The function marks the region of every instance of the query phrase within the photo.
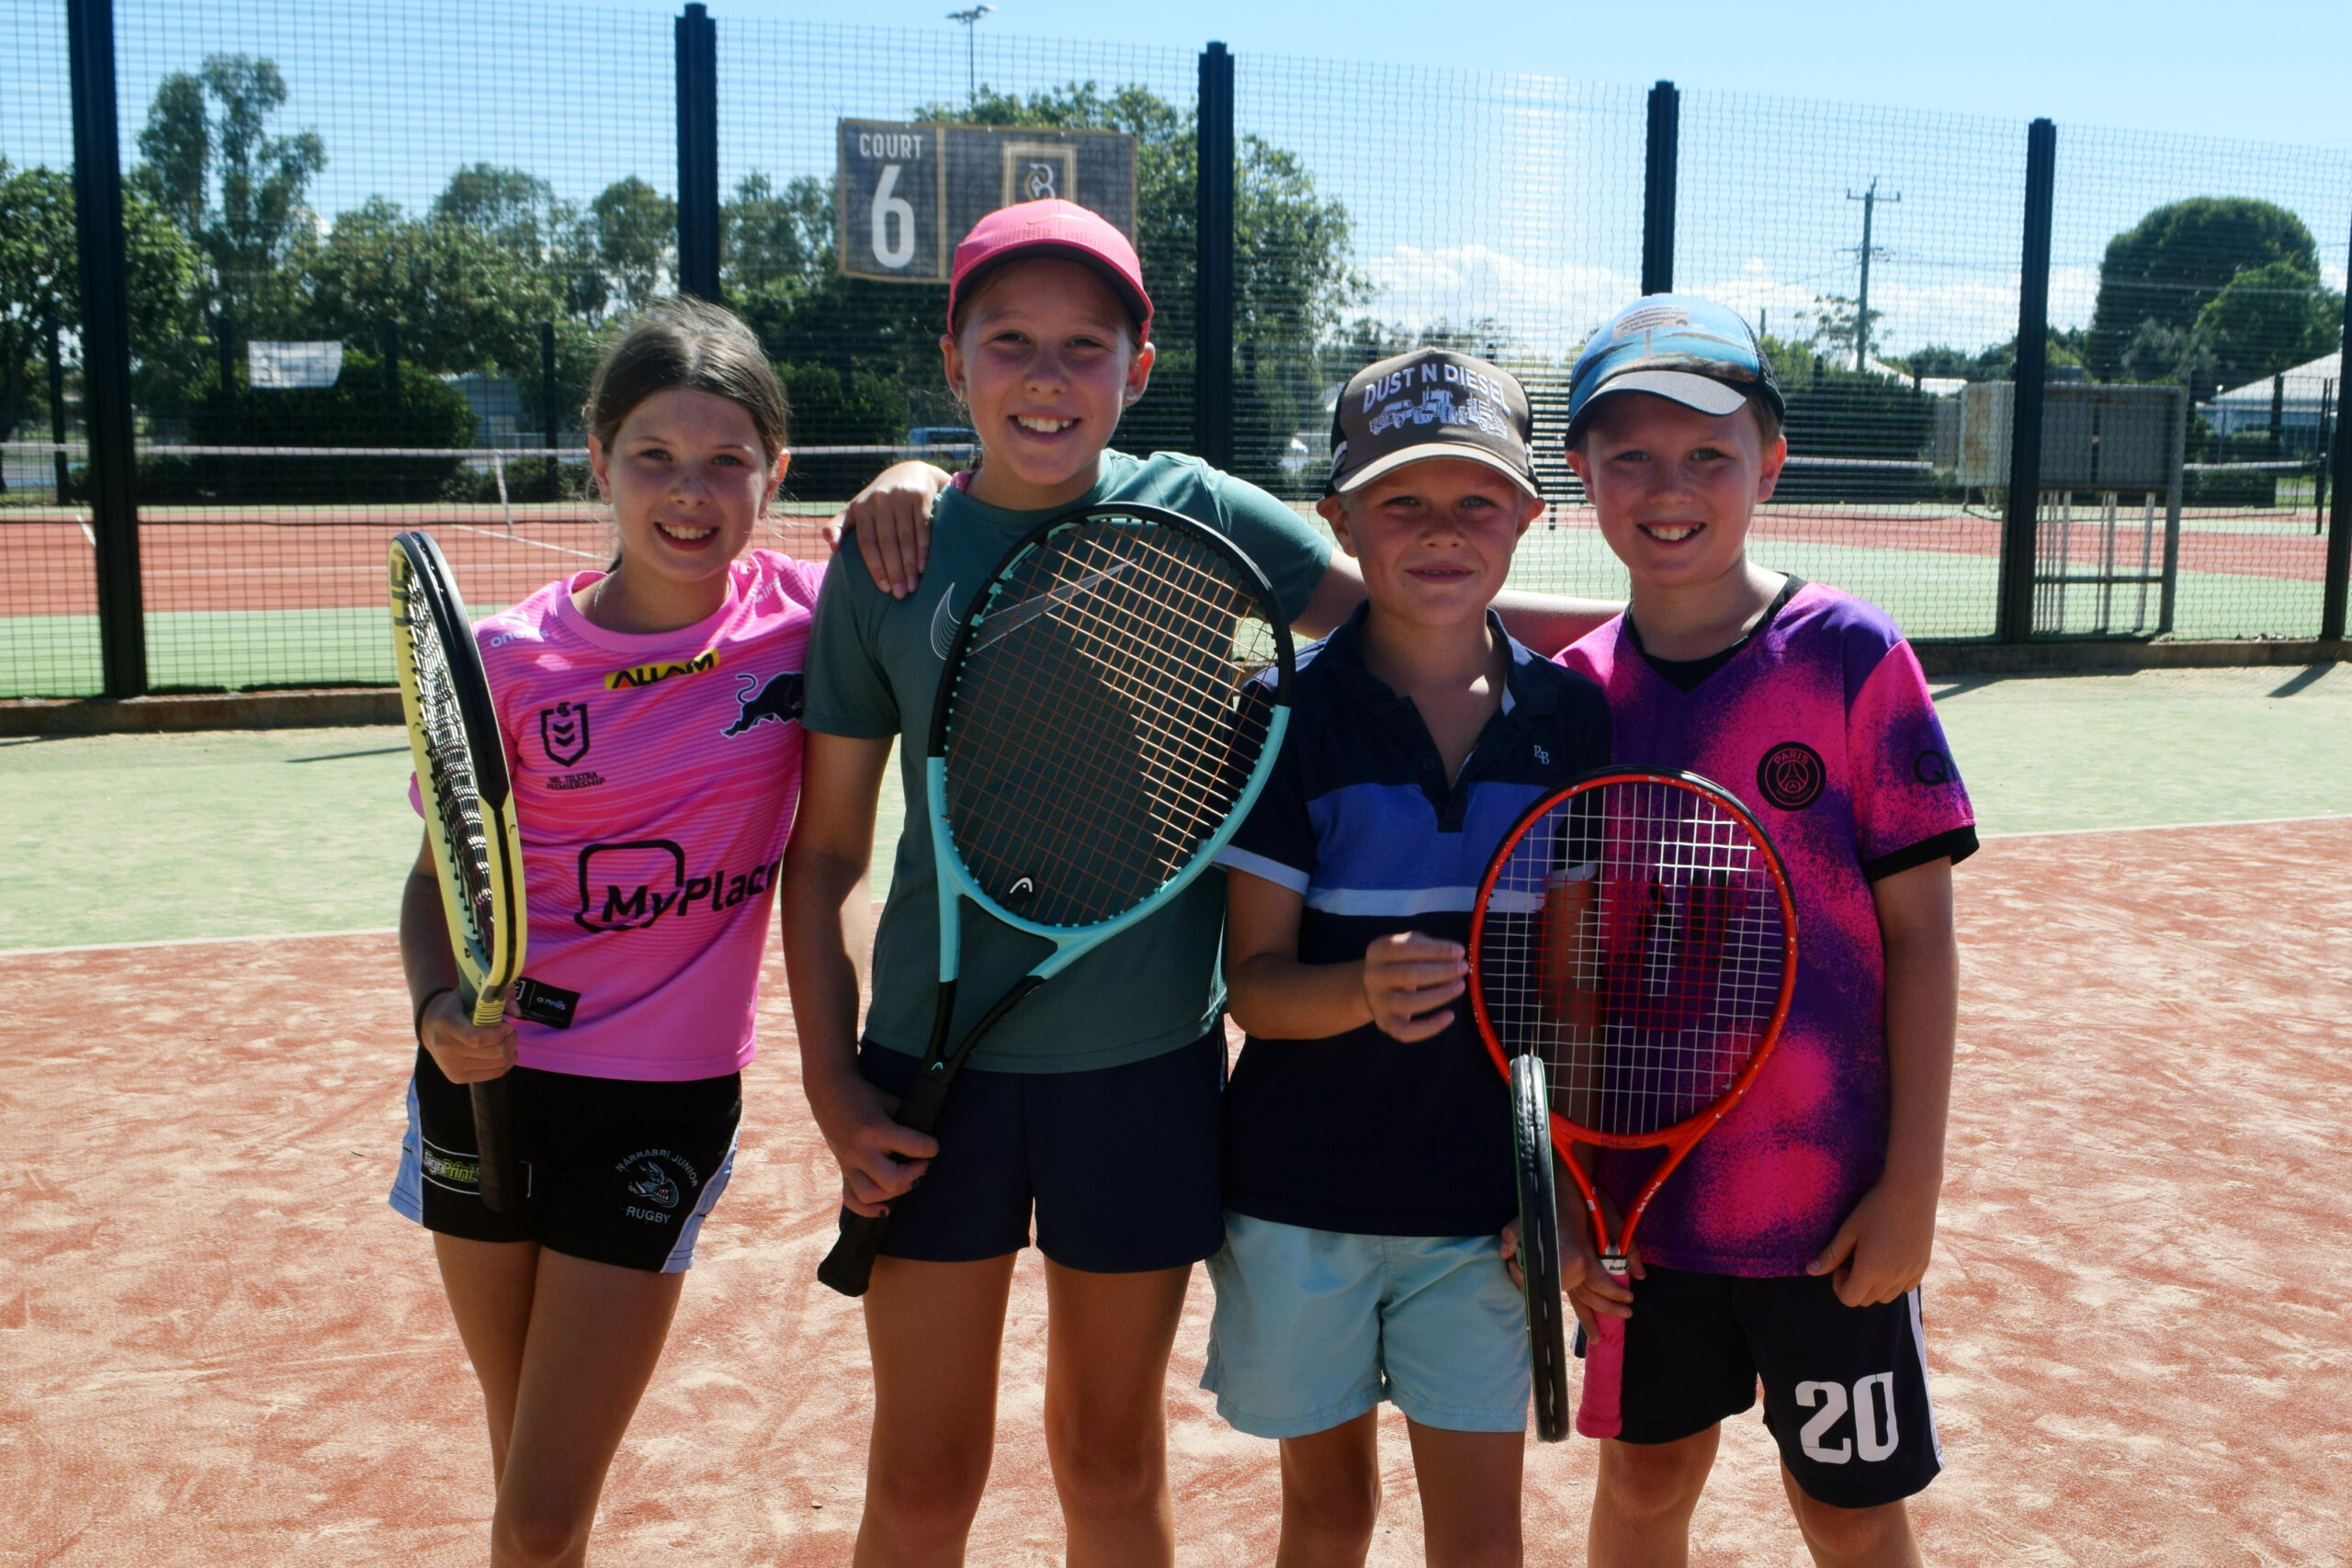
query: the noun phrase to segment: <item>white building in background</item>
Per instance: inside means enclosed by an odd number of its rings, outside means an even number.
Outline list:
[[[2331,412],[2343,401],[2341,353],[2334,353],[2283,371],[2278,388],[2282,430],[2316,433],[2324,401]],[[2199,410],[2219,435],[2269,429],[2274,393],[2274,379],[2264,378],[2222,391]]]

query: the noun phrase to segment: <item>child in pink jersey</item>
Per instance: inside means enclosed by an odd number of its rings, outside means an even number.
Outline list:
[[[458,1328],[484,1390],[497,1491],[491,1554],[498,1563],[580,1562],[606,1469],[659,1358],[699,1228],[728,1182],[741,1108],[739,1071],[752,1057],[758,973],[780,859],[799,796],[803,659],[822,569],[750,544],[786,467],[784,398],[756,338],[717,307],[680,301],[628,333],[599,367],[587,407],[593,468],[621,539],[615,567],[556,581],[477,627],[514,783],[529,905],[528,964],[502,1022],[477,1030],[457,1006],[453,963],[430,858],[421,853],[403,897],[400,938],[420,1037],[394,1207],[429,1228]],[[469,1084],[514,1072],[529,1197],[519,1215],[489,1212],[477,1188]]]
[[[1633,584],[1628,612],[1574,644],[1559,661],[1600,682],[1610,705],[1613,764],[1695,771],[1730,788],[1754,813],[1783,857],[1796,906],[1800,960],[1792,1008],[1776,1055],[1747,1095],[1668,1180],[1644,1217],[1630,1287],[1599,1269],[1579,1224],[1564,1235],[1563,1281],[1582,1324],[1603,1313],[1627,1319],[1620,1365],[1588,1368],[1577,1427],[1604,1442],[1588,1546],[1595,1568],[1685,1560],[1689,1522],[1713,1461],[1721,1419],[1753,1406],[1759,1382],[1789,1499],[1816,1563],[1917,1564],[1905,1498],[1928,1485],[1942,1465],[1927,1382],[1919,1285],[1931,1252],[1953,1051],[1957,978],[1951,868],[1976,847],[1973,815],[1914,654],[1889,616],[1852,596],[1764,569],[1747,556],[1747,529],[1785,461],[1781,397],[1753,335],[1736,313],[1704,299],[1667,295],[1637,300],[1602,327],[1580,355],[1571,382],[1569,457]],[[1625,1202],[1656,1156],[1605,1153],[1593,1167],[1603,1194]]]

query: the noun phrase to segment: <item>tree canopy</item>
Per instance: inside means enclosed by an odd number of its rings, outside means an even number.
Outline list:
[[[2086,363],[2101,380],[2133,377],[2188,380],[2199,393],[2212,389],[2196,381],[2198,368],[2216,369],[2199,358],[2199,327],[2207,310],[2240,274],[2283,265],[2318,289],[2318,251],[2310,231],[2297,215],[2270,202],[2246,197],[2198,197],[2159,207],[2110,241],[2101,264],[2099,288],[2086,346]],[[2301,339],[2309,301],[2275,282],[2281,275],[2266,273],[2274,282],[2249,287],[2225,314],[2241,337],[2233,338],[2234,367],[2265,361]]]

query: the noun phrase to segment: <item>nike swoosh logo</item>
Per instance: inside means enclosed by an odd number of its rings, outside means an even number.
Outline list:
[[[929,639],[931,648],[938,658],[944,661],[951,650],[956,617],[952,612],[951,604],[956,585],[952,580],[935,606],[930,626]]]

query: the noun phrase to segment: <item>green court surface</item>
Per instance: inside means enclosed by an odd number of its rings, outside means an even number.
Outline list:
[[[402,875],[417,852],[419,827],[405,800],[408,754],[401,729],[376,728],[0,741],[0,806],[17,883],[0,910],[0,950],[390,927]],[[2352,812],[2352,670],[2324,665],[2084,677],[1950,679],[1935,686],[1954,751],[1989,834],[2310,817]],[[887,887],[888,846],[899,823],[895,765],[886,782],[875,891]]]

